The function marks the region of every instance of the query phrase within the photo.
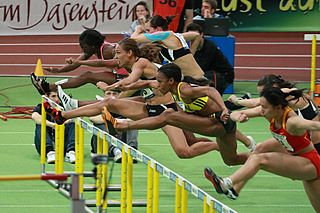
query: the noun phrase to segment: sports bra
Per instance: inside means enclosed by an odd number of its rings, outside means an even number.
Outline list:
[[[191,113],[202,110],[208,101],[209,97],[207,96],[197,98],[190,103],[185,103],[181,97],[180,92],[180,87],[183,82],[180,82],[177,89],[178,95],[174,95],[173,93],[173,97],[174,99],[177,103],[183,110],[184,111],[188,113]],[[194,87],[198,85],[195,85],[189,84]]]
[[[150,99],[154,97],[155,95],[152,88],[146,88],[142,89],[142,97],[145,99]],[[156,77],[151,78],[149,79],[143,76],[141,76],[140,79],[143,80],[156,80]],[[155,63],[151,62],[159,69],[162,65]]]

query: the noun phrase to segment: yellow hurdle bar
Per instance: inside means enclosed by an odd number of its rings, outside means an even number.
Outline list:
[[[181,212],[186,213],[188,212],[188,193],[186,189],[185,188],[185,181],[182,182],[181,191]]]
[[[79,127],[80,129],[79,125],[80,121],[76,119],[74,123],[75,123],[75,152],[76,156],[75,165],[75,172],[78,176],[80,173],[80,156],[79,149],[80,151],[79,140]],[[79,182],[78,192],[81,198],[82,198],[82,195],[80,191],[80,179]]]
[[[63,123],[61,126],[60,124],[59,131],[59,141],[57,142],[61,143],[59,145],[59,173],[57,174],[63,174],[64,170],[64,140],[65,130],[65,126]]]
[[[57,124],[55,124],[55,158],[56,156],[55,161],[55,174],[59,174],[59,167],[60,163],[59,165],[60,158],[58,157],[59,155],[60,150],[59,148],[60,144],[59,142],[60,132],[59,134],[60,130],[60,126]]]
[[[179,183],[179,179],[177,176],[175,183],[175,213],[180,213],[181,211],[181,187]]]
[[[153,174],[153,203],[152,205],[153,213],[158,213],[159,199],[159,173],[157,171],[156,166],[154,163]]]
[[[104,194],[106,189],[107,191],[108,181],[107,183],[108,173],[108,168],[107,164],[103,164],[105,165],[102,165],[102,182],[103,192]],[[103,153],[104,155],[108,155],[108,142],[106,140],[106,135],[103,135]],[[107,209],[107,199],[108,198],[104,199],[102,205],[102,209],[105,210]]]
[[[123,147],[122,150],[122,156],[121,173],[121,199],[120,212],[122,213],[126,213],[127,208],[126,203],[127,185],[127,155],[125,151],[125,147]]]
[[[207,203],[207,197],[205,194],[203,202],[203,213],[209,213],[209,205]]]
[[[102,170],[102,165],[100,164],[97,165],[96,183],[96,204],[97,208],[101,206],[101,198],[102,190],[101,186]],[[98,132],[97,137],[97,154],[100,155],[102,154],[102,141],[100,137],[101,132]]]
[[[46,160],[46,112],[44,108],[44,103],[45,99],[43,98],[42,98],[41,115],[41,148],[40,159],[40,163],[42,166],[42,173],[46,172],[45,171],[45,165],[44,167]]]
[[[147,182],[147,213],[152,213],[152,203],[153,187],[153,170],[151,166],[151,162],[149,159],[148,163],[148,167]]]
[[[311,83],[310,87],[311,97],[314,98],[315,86],[316,70],[316,35],[313,35],[312,40],[312,51],[311,68],[311,78],[310,85]]]
[[[129,147],[127,154],[128,156],[127,161],[128,159],[127,170],[127,212],[130,213],[132,212],[132,188],[133,164],[133,159],[131,155],[130,149]]]
[[[79,174],[80,172],[79,179],[79,192],[81,196],[82,196],[84,189],[84,178],[83,174],[84,170],[84,130],[81,126],[81,124],[79,124],[79,137],[78,135],[79,143]]]

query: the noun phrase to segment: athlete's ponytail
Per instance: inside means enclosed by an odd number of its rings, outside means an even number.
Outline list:
[[[149,22],[151,27],[154,28],[161,27],[163,31],[167,31],[168,30],[168,26],[172,21],[175,16],[168,16],[164,18],[163,17],[159,15],[156,15],[147,20],[147,22]]]

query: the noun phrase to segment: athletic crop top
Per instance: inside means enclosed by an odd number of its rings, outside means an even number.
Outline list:
[[[209,97],[208,96],[200,97],[196,99],[190,103],[185,103],[181,97],[180,92],[180,87],[183,82],[181,82],[178,84],[177,93],[178,91],[178,96],[174,95],[173,96],[174,99],[177,103],[183,110],[184,111],[188,113],[191,113],[202,110],[204,106],[205,106],[208,101]],[[190,85],[193,86],[198,86],[196,85]]]
[[[166,61],[171,62],[181,57],[191,53],[188,45],[182,34],[176,33],[173,34],[180,40],[180,41],[183,47],[179,48],[181,49],[174,50],[166,48],[162,46],[161,47],[160,55],[166,60]]]
[[[288,107],[287,107],[283,116],[283,118],[282,123],[280,128],[276,130],[274,126],[274,119],[272,118],[270,122],[270,130],[274,138],[285,148],[289,151],[292,152],[296,152],[305,148],[310,144],[310,136],[307,130],[302,136],[298,136],[290,135],[286,130],[286,126],[287,116],[290,111],[292,111],[293,110]]]
[[[312,120],[314,118],[318,115],[318,109],[311,100],[308,99],[308,104],[305,108],[301,109],[298,109],[295,111],[297,115],[301,116],[303,118],[308,120]]]

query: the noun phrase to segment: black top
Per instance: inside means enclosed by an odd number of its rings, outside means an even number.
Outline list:
[[[204,43],[201,49],[196,51],[194,57],[199,65],[205,73],[214,71],[220,73],[225,73],[226,75],[226,79],[227,83],[232,83],[234,78],[234,69],[229,62],[222,52],[213,42],[208,40],[204,38]]]

